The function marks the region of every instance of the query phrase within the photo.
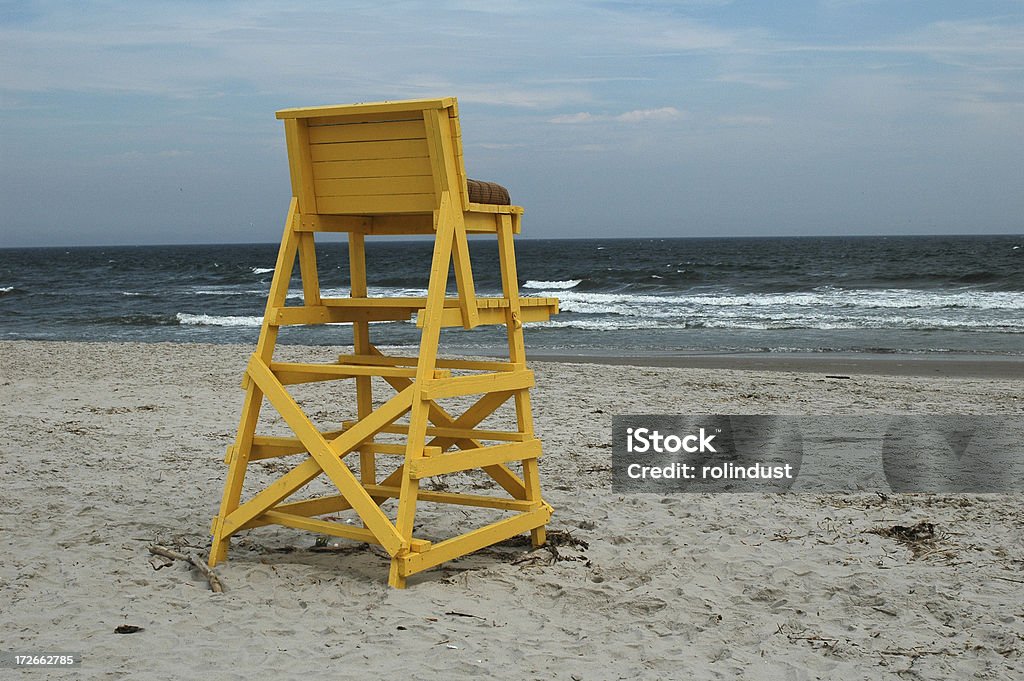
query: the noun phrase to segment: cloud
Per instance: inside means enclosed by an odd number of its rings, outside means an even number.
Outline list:
[[[605,121],[625,123],[661,122],[676,120],[684,117],[685,113],[677,108],[669,106],[656,108],[631,110],[617,115],[607,115],[593,114],[589,112],[581,112],[556,116],[548,120],[551,124],[583,124]]]
[[[754,115],[724,115],[719,117],[718,121],[726,125],[743,126],[764,126],[771,125],[773,121],[771,117]]]
[[[577,112],[579,113],[561,115],[551,118],[549,122],[557,124],[576,124],[592,122],[601,118],[587,112]]]
[[[791,81],[776,77],[758,74],[741,74],[733,73],[731,74],[723,74],[713,79],[714,82],[745,85],[767,90],[781,90],[790,88],[794,85]]]
[[[648,121],[666,121],[678,119],[683,116],[683,112],[673,107],[662,107],[653,109],[643,109],[628,111],[613,118],[618,121],[634,123]]]

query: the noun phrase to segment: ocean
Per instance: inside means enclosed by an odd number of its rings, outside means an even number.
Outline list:
[[[549,322],[527,325],[527,349],[534,354],[627,356],[705,353],[837,353],[952,355],[1024,355],[1024,236],[916,236],[910,237],[733,238],[519,240],[517,256],[522,295],[560,297],[562,312]],[[25,339],[255,343],[277,252],[277,244],[0,249],[0,339]],[[424,295],[432,245],[430,241],[369,240],[367,245],[370,295]],[[347,296],[347,249],[342,241],[318,244],[320,277],[325,296]],[[475,280],[480,295],[501,295],[494,238],[471,239]],[[499,352],[504,341],[500,328],[446,329],[443,341],[453,352]],[[344,345],[352,341],[347,325],[285,328],[280,342]],[[379,346],[416,346],[419,332],[411,322],[375,323],[370,333]],[[296,268],[290,304],[299,304],[301,288]]]

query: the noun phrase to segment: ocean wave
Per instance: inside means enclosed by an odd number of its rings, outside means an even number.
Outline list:
[[[1024,310],[1024,295],[1013,292],[978,291],[937,292],[908,289],[885,289],[881,290],[859,289],[849,290],[823,287],[814,291],[797,293],[720,293],[665,295],[650,295],[626,293],[596,293],[569,291],[558,294],[562,311],[592,314],[620,314],[645,317],[653,312],[675,309],[681,314],[694,309],[719,308],[788,308],[935,309],[953,308],[1019,311]]]
[[[273,267],[268,268],[264,267],[252,267],[251,269],[252,273],[257,274],[262,274],[275,272]]]
[[[176,318],[179,324],[183,325],[206,326],[239,327],[258,327],[262,325],[263,316],[220,316],[201,314],[177,313]]]
[[[573,279],[569,280],[555,280],[551,281],[539,280],[528,280],[523,284],[523,288],[527,288],[539,290],[566,290],[574,288],[579,285],[582,281],[581,279]]]
[[[9,286],[5,287],[0,287],[0,297],[9,295],[18,291],[15,286]]]
[[[887,318],[838,320],[808,318],[752,319],[639,319],[618,317],[584,318],[557,319],[530,325],[530,328],[573,329],[597,331],[630,331],[644,329],[669,330],[685,330],[704,329],[758,331],[821,331],[888,330],[994,332],[1010,334],[1024,334],[1024,323],[1016,323],[1006,320],[990,322],[970,322],[947,320],[925,319]]]

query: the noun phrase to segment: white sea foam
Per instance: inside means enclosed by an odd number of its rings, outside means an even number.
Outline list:
[[[592,314],[633,314],[645,316],[657,309],[674,308],[681,313],[696,308],[733,308],[738,307],[772,309],[785,308],[842,308],[927,309],[961,308],[988,310],[1024,311],[1024,296],[1017,292],[972,291],[938,292],[904,289],[865,290],[844,290],[824,287],[815,291],[791,293],[771,293],[654,295],[580,292],[569,291],[558,294],[562,310]]]
[[[582,280],[578,279],[570,280],[555,280],[551,281],[541,280],[527,280],[522,287],[539,290],[566,290],[571,289],[580,284]]]
[[[183,325],[206,326],[243,327],[259,327],[262,323],[262,316],[218,316],[202,314],[177,313],[176,317],[179,323]]]
[[[0,287],[0,293],[8,293],[14,290],[15,286],[9,286],[5,287]]]
[[[274,268],[256,267],[252,267],[251,270],[254,274],[261,274],[270,273],[274,272]]]

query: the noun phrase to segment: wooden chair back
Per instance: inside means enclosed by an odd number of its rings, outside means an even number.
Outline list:
[[[444,98],[279,110],[277,117],[284,120],[293,192],[299,203],[299,212],[305,215],[354,215],[423,214],[438,210],[443,192],[449,192],[453,204],[467,211],[469,204],[456,99]]]

